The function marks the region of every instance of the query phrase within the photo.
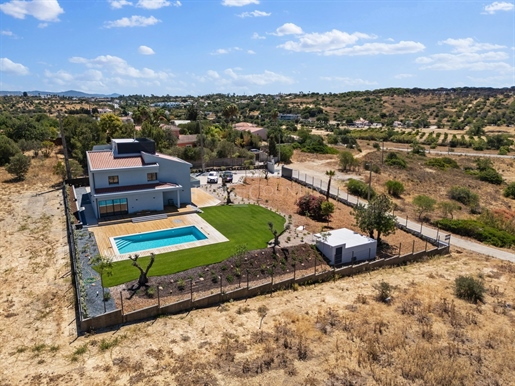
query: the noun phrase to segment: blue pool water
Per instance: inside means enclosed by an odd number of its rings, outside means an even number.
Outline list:
[[[114,241],[118,250],[119,254],[123,254],[175,245],[207,239],[207,237],[195,226],[188,226],[184,227],[169,229],[158,231],[115,237]]]

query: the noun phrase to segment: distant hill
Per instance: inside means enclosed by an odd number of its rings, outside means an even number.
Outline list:
[[[90,94],[78,91],[72,90],[57,92],[39,91],[26,91],[29,96],[38,96],[54,95],[66,97],[89,98],[115,98],[120,96],[120,94],[115,93],[107,95],[105,94]],[[23,95],[24,91],[0,91],[0,96],[19,96]]]

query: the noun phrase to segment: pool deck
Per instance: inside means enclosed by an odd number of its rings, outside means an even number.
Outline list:
[[[126,222],[89,228],[88,230],[94,234],[100,254],[107,257],[112,257],[114,261],[126,260],[130,254],[122,255],[116,255],[112,242],[113,237],[139,233],[155,231],[192,225],[196,226],[200,230],[208,237],[206,240],[201,240],[188,243],[137,252],[140,256],[148,256],[151,252],[158,253],[170,252],[184,249],[224,242],[229,240],[213,227],[196,214],[188,214],[186,215],[177,215],[160,220],[156,220],[138,223]]]

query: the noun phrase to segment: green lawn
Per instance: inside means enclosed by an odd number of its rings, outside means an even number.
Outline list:
[[[243,244],[247,245],[248,251],[267,247],[267,242],[273,238],[268,226],[268,222],[272,222],[278,231],[282,231],[286,221],[284,217],[254,204],[237,206],[219,206],[205,208],[200,216],[225,236],[230,241],[217,244],[171,252],[157,255],[153,266],[149,272],[149,276],[161,276],[175,273],[199,266],[220,262],[234,255],[236,247]],[[132,264],[130,260],[114,263],[112,276],[104,275],[104,286],[109,287],[121,284],[138,278],[139,272]],[[149,257],[143,257],[138,260],[144,268],[148,263]]]

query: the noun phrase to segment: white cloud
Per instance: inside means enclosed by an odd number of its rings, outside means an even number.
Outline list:
[[[237,47],[227,48],[222,48],[218,49],[211,53],[211,55],[223,55],[228,54],[235,51],[242,51],[242,49],[241,48],[236,46]]]
[[[265,39],[267,38],[265,36],[261,36],[256,32],[254,32],[251,38],[254,39],[260,40]]]
[[[447,45],[452,47],[451,53],[441,53],[420,57],[415,60],[416,63],[421,65],[420,69],[444,70],[448,71],[457,70],[484,71],[492,71],[502,73],[513,71],[513,67],[504,61],[509,60],[509,55],[503,51],[507,47],[494,44],[476,42],[471,38],[463,39],[448,39],[438,43],[441,45]]]
[[[339,77],[322,77],[319,79],[326,81],[334,82],[338,82],[348,86],[353,86],[372,85],[377,85],[377,82],[364,80],[359,78]]]
[[[126,27],[145,27],[153,25],[161,21],[153,16],[148,17],[138,16],[132,16],[129,18],[125,17],[121,19],[113,21],[109,21],[105,23],[105,28]]]
[[[401,73],[403,74],[398,74],[393,77],[396,79],[405,79],[414,77],[414,75],[412,74]]]
[[[22,20],[28,15],[42,21],[54,22],[59,21],[58,16],[65,12],[60,6],[57,0],[34,0],[28,1],[12,0],[2,4],[0,4],[0,10],[6,14]]]
[[[229,68],[221,74],[213,70],[208,71],[205,76],[196,76],[197,80],[202,83],[209,82],[213,83],[219,90],[249,90],[254,88],[257,86],[266,86],[272,84],[291,84],[296,83],[292,78],[266,70],[262,73],[258,74],[240,74],[241,69],[237,68]]]
[[[251,55],[255,55],[256,53],[256,52],[252,50],[248,50],[247,53]]]
[[[139,0],[136,6],[141,8],[148,9],[158,9],[172,5],[169,1],[165,0]]]
[[[277,28],[275,33],[271,33],[274,35],[279,36],[289,35],[293,34],[294,35],[298,35],[303,33],[302,28],[292,23],[285,23],[285,24],[278,28]]]
[[[40,23],[37,25],[39,26],[37,27],[42,29],[48,27],[48,23]]]
[[[72,63],[83,64],[88,68],[99,69],[119,76],[139,79],[150,79],[165,80],[173,77],[173,74],[162,71],[155,71],[149,68],[137,69],[131,66],[123,59],[115,56],[107,55],[103,56],[99,56],[93,59],[88,59],[80,57],[73,57],[68,60]]]
[[[514,4],[507,2],[497,2],[497,1],[484,7],[484,13],[489,14],[494,14],[499,11],[510,11],[514,9]]]
[[[335,50],[329,50],[322,53],[327,56],[334,55],[342,56],[341,55],[355,56],[362,55],[392,55],[416,53],[422,51],[426,48],[422,43],[410,41],[401,41],[401,42],[392,44],[384,43],[366,43],[360,46],[347,47]]]
[[[361,40],[377,39],[376,35],[362,33],[360,32],[349,33],[334,29],[330,31],[322,33],[309,33],[303,34],[300,31],[297,41],[288,41],[277,47],[296,52],[310,52],[322,54],[326,56],[335,55],[346,55],[350,56],[363,55],[376,55],[380,54],[387,55],[413,53],[422,51],[426,48],[422,43],[410,41],[401,41],[397,43],[367,43],[360,45],[355,45]],[[276,35],[282,36],[278,28]]]
[[[0,58],[0,72],[4,72],[9,74],[18,75],[25,75],[29,74],[29,69],[25,66],[19,63],[16,63],[7,58]]]
[[[357,32],[351,34],[334,29],[332,31],[321,33],[311,33],[300,36],[297,41],[288,41],[278,47],[291,51],[300,52],[326,52],[338,49],[341,49],[349,45],[354,44],[361,39],[374,39],[376,36]]]
[[[143,45],[138,48],[138,52],[143,55],[151,55],[155,54],[154,50],[152,48]]]
[[[15,35],[10,31],[6,30],[2,30],[1,32],[0,30],[0,35],[5,36],[11,36],[11,37]]]
[[[222,3],[223,6],[235,6],[240,7],[238,6],[243,6],[251,4],[259,4],[259,0],[223,0]]]
[[[113,9],[120,9],[124,7],[125,6],[133,5],[132,3],[126,0],[108,0],[109,3]]]
[[[181,2],[177,0],[178,1],[176,1],[173,3],[172,4],[173,6],[178,7],[182,6],[182,3]]]
[[[438,43],[438,44],[442,45],[444,44],[449,45],[454,48],[452,52],[461,53],[465,53],[476,52],[486,50],[494,50],[506,48],[505,46],[498,45],[494,44],[484,43],[479,43],[475,42],[473,38],[455,39],[450,38],[445,40]]]
[[[248,12],[244,12],[236,16],[243,18],[250,17],[267,17],[271,15],[271,13],[255,10],[256,11]]]

